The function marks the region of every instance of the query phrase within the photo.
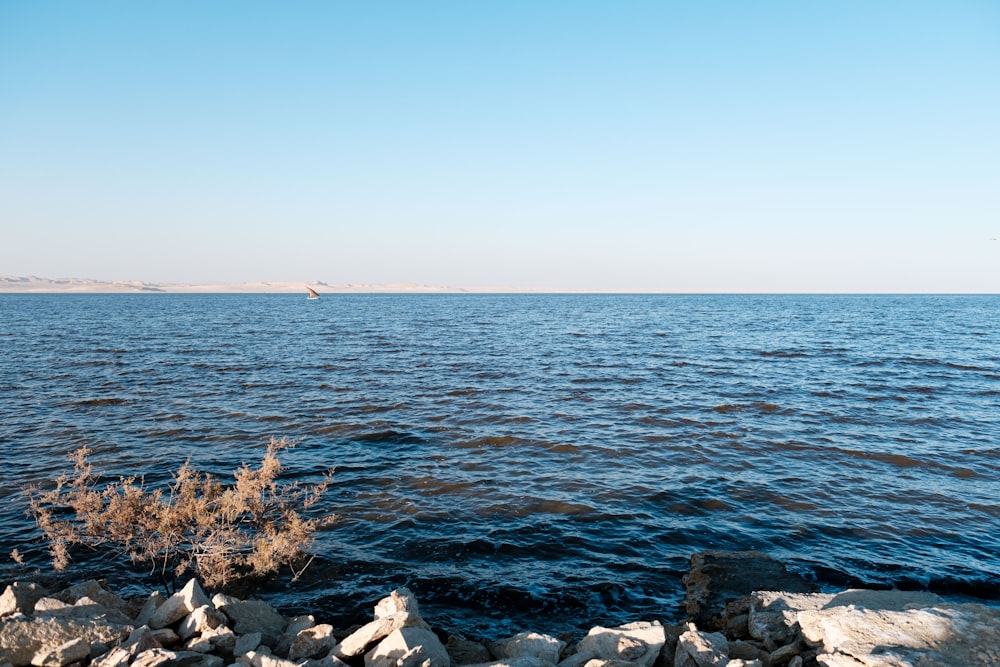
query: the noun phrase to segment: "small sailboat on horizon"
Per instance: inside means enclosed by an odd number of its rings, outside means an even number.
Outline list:
[[[320,295],[314,290],[310,287],[306,285],[306,289],[308,290],[308,295],[307,300],[315,300],[320,298]]]

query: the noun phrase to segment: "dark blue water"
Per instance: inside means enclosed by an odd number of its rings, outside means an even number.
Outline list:
[[[278,604],[320,612],[370,614],[370,604],[396,585],[410,585],[433,623],[470,634],[526,629],[555,632],[570,627],[679,616],[689,555],[701,549],[761,549],[824,585],[900,585],[1000,598],[1000,296],[389,295],[328,295],[316,302],[294,295],[0,295],[0,554],[17,547],[36,566],[44,563],[43,546],[24,511],[20,485],[52,478],[72,449],[89,444],[101,471],[163,481],[183,459],[222,475],[255,458],[272,435],[300,442],[283,458],[293,478],[312,480],[334,465],[337,472],[323,512],[337,512],[342,520],[319,535],[316,560],[296,587],[268,593]]]

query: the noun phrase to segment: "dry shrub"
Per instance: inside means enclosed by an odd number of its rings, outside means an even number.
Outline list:
[[[244,464],[235,474],[233,483],[225,486],[214,476],[196,471],[187,462],[176,471],[167,489],[147,489],[142,478],[126,477],[101,485],[89,461],[90,449],[84,446],[73,453],[74,473],[60,476],[51,490],[28,489],[29,511],[48,541],[55,569],[64,570],[70,562],[70,548],[75,545],[111,546],[134,563],[148,564],[165,577],[191,572],[208,587],[222,588],[244,578],[274,574],[279,568],[300,565],[322,520],[303,516],[322,498],[331,480],[332,472],[316,485],[279,484],[277,479],[282,469],[277,452],[293,446],[287,439],[272,439],[258,468]]]

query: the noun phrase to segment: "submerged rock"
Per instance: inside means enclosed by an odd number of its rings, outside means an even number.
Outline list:
[[[686,591],[686,611],[690,619],[700,628],[712,631],[723,629],[725,612],[727,604],[748,596],[755,591],[772,590],[796,593],[810,593],[816,591],[816,587],[799,575],[788,572],[784,565],[761,552],[755,551],[732,552],[726,551],[704,551],[692,555],[690,572],[682,578]]]

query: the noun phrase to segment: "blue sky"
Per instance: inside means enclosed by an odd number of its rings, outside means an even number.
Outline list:
[[[1000,4],[993,0],[776,2],[481,1],[445,2],[0,2],[0,274],[173,282],[310,281],[590,290],[841,292],[1000,292],[1000,217]]]

